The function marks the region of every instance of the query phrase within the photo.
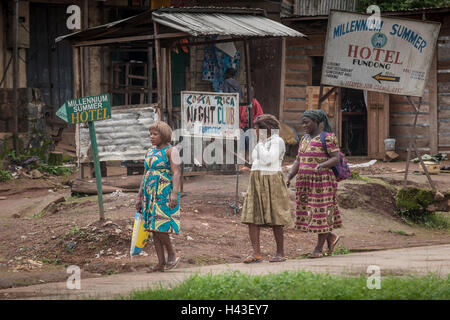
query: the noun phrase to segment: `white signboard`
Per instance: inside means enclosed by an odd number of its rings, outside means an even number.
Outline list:
[[[181,127],[183,136],[193,136],[209,138],[239,138],[239,93],[202,92],[188,91],[181,91]]]
[[[361,14],[331,10],[329,18],[326,45],[321,80],[321,84],[394,94],[414,96],[422,96],[433,57],[440,28],[440,23],[418,21],[402,19],[371,16]]]

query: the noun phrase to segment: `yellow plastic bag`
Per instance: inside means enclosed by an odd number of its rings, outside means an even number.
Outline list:
[[[130,256],[132,257],[141,253],[145,245],[148,241],[149,236],[150,232],[146,231],[144,231],[144,228],[143,223],[144,225],[143,217],[142,213],[138,212],[136,212],[133,229],[130,251]]]

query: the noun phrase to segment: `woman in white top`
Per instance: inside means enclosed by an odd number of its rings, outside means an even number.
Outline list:
[[[244,263],[250,263],[262,261],[260,246],[260,227],[272,227],[276,243],[277,249],[276,254],[268,261],[273,262],[281,262],[286,260],[284,256],[284,243],[283,228],[290,226],[293,222],[290,210],[288,190],[281,171],[281,163],[283,159],[285,151],[285,145],[283,139],[278,135],[279,127],[279,121],[273,116],[268,114],[264,114],[257,117],[255,121],[256,134],[258,142],[252,153],[252,166],[250,176],[250,180],[242,211],[241,222],[249,225],[249,234],[253,249],[253,253],[244,260]]]

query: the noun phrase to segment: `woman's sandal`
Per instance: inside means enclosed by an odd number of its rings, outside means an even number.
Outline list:
[[[181,258],[182,257],[178,257],[173,263],[167,264],[167,267],[166,265],[165,270],[170,270],[176,268],[176,267],[178,264]]]
[[[160,266],[156,266],[148,268],[146,272],[149,273],[160,272],[164,272],[164,265]]]
[[[337,236],[336,238],[330,246],[328,246],[328,248],[327,255],[330,256],[334,250],[334,249],[336,245],[340,239],[340,236]]]
[[[281,256],[274,256],[268,261],[271,262],[282,262],[286,261],[286,258]]]
[[[250,255],[242,262],[247,264],[252,263],[262,262],[263,260],[262,261],[262,256],[258,256]]]

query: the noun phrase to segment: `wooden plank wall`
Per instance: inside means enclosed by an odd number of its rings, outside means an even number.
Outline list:
[[[450,154],[450,16],[443,17],[439,16],[429,20],[441,21],[442,24],[435,54],[425,89],[422,105],[421,106],[416,129],[416,144],[419,150],[423,153],[434,154],[438,152]],[[390,108],[391,112],[390,117],[391,122],[390,129],[390,136],[396,139],[396,148],[399,152],[402,158],[405,158],[414,117],[413,108],[409,105],[406,97],[402,96],[390,95]],[[419,101],[416,97],[412,101]]]
[[[302,131],[300,120],[301,114],[307,109],[306,102],[306,87],[312,84],[312,67],[311,56],[323,56],[324,52],[325,38],[325,33],[318,35],[311,35],[309,39],[301,38],[287,38],[284,42],[286,46],[282,49],[285,53],[282,63],[282,82],[280,108],[280,120],[288,125],[294,127],[300,134]]]
[[[400,153],[402,157],[405,157],[409,142],[409,139],[413,125],[415,114],[413,107],[409,104],[406,96],[396,95],[389,95],[390,115],[390,137],[396,139],[396,151]],[[430,86],[427,84],[420,108],[415,132],[416,136],[416,144],[419,151],[427,153],[431,153],[430,144]],[[417,104],[419,99],[412,96],[411,100]]]
[[[437,67],[438,109],[438,152],[450,154],[450,29],[441,27],[441,33],[438,39]],[[450,23],[450,19],[446,18],[448,26]]]

